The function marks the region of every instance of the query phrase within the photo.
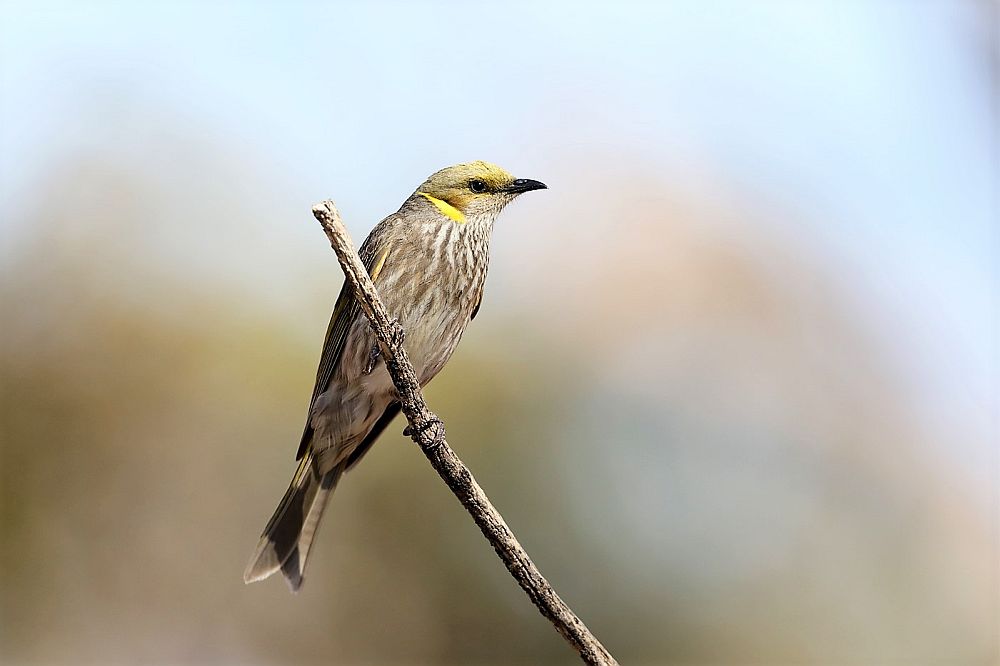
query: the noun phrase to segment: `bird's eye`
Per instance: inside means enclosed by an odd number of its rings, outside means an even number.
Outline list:
[[[475,193],[481,193],[485,192],[487,188],[486,184],[483,180],[479,179],[474,179],[469,182],[469,188]]]

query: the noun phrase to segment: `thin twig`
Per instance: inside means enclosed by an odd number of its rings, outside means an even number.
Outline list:
[[[402,410],[410,424],[405,431],[419,446],[432,465],[469,513],[515,579],[539,610],[575,649],[586,664],[605,666],[617,666],[617,662],[555,591],[539,571],[465,465],[446,442],[444,423],[427,408],[421,389],[403,344],[403,332],[399,323],[388,314],[367,271],[358,257],[348,233],[333,202],[328,200],[313,207],[313,213],[326,233],[357,299],[370,322],[380,345],[383,358],[398,393]]]

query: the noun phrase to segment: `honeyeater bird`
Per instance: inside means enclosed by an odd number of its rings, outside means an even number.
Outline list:
[[[489,245],[494,222],[505,206],[522,193],[547,188],[541,181],[515,178],[494,164],[478,161],[445,168],[431,175],[399,208],[376,226],[358,251],[389,313],[399,321],[404,332],[404,345],[422,386],[431,380],[451,357],[466,328],[480,308],[489,261]],[[342,474],[358,463],[400,409],[394,386],[380,357],[379,347],[367,319],[356,302],[350,285],[345,282],[337,299],[325,339],[308,414],[297,457],[300,462],[289,487],[265,529],[244,573],[245,583],[261,580],[281,570],[293,592],[301,588],[305,564],[325,507]]]

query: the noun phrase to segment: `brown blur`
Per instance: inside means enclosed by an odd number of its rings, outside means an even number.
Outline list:
[[[717,181],[690,183],[666,173],[638,181],[612,170],[579,178],[568,164],[554,163],[528,175],[548,181],[552,190],[519,202],[499,226],[486,303],[454,360],[427,392],[430,405],[446,420],[450,439],[546,575],[624,665],[678,662],[875,663],[902,660],[986,663],[993,648],[991,538],[979,488],[966,488],[963,474],[938,458],[893,358],[854,295],[837,291],[824,263],[765,223],[772,216],[795,216]],[[3,663],[88,664],[127,663],[570,664],[575,657],[517,588],[476,529],[397,424],[335,493],[300,595],[290,595],[279,579],[245,587],[240,578],[246,558],[289,478],[325,322],[342,278],[320,231],[284,235],[288,227],[313,225],[310,199],[270,200],[268,174],[254,172],[254,155],[231,161],[234,147],[165,135],[144,138],[144,150],[184,164],[207,159],[200,176],[165,178],[131,154],[79,151],[51,170],[2,285],[4,333],[0,354],[2,642]],[[332,188],[321,196],[361,199]],[[350,220],[357,235],[373,221]]]

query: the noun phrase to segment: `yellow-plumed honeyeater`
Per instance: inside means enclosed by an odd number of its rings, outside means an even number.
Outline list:
[[[505,206],[522,193],[547,187],[539,181],[515,178],[494,164],[480,161],[445,168],[431,175],[401,206],[373,229],[358,252],[390,314],[402,324],[404,345],[422,386],[431,380],[448,361],[481,304],[489,259],[489,245],[494,222]],[[243,576],[247,583],[261,580],[281,570],[293,592],[301,588],[305,564],[327,502],[342,474],[358,463],[400,409],[395,389],[379,353],[379,347],[367,319],[356,302],[350,285],[345,282],[334,309],[321,355],[307,420],[296,458],[300,461],[289,487],[263,533]]]

